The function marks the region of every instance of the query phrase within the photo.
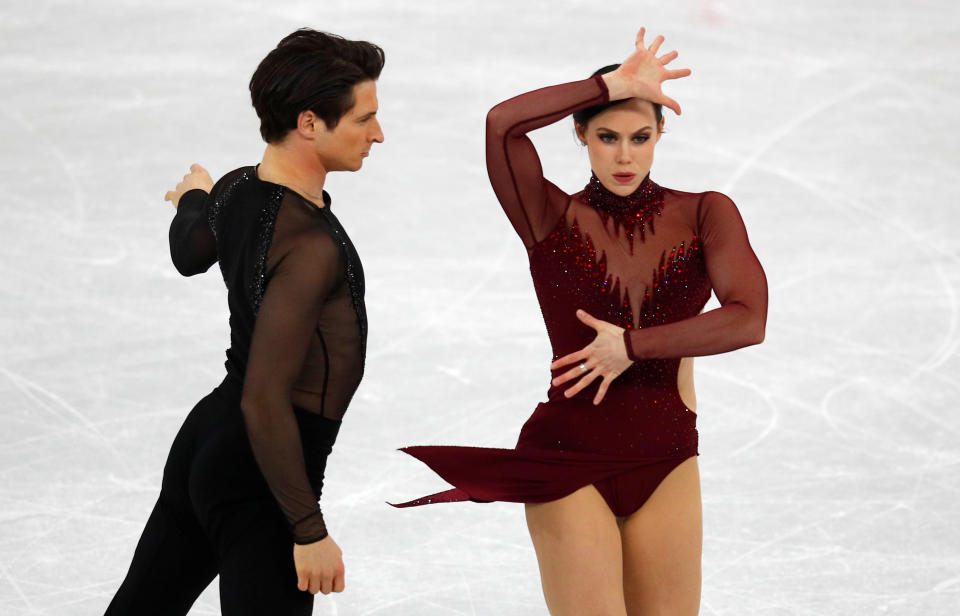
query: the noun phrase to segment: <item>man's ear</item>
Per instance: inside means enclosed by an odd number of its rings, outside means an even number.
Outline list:
[[[311,110],[302,111],[298,116],[297,125],[297,130],[300,135],[307,139],[311,139],[316,138],[319,134],[328,130],[325,122]]]

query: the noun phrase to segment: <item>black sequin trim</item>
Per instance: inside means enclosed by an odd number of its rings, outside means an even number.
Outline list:
[[[249,295],[251,299],[253,315],[257,315],[264,296],[266,283],[266,266],[269,252],[273,237],[276,220],[284,193],[284,186],[276,185],[273,189],[264,208],[260,212],[257,225],[258,229],[253,276],[249,283]]]
[[[351,295],[353,306],[358,319],[361,335],[361,346],[364,358],[366,354],[367,328],[367,318],[364,299],[365,287],[362,267],[356,250],[336,216],[327,208],[320,209],[330,222],[336,240],[340,243],[346,257],[345,268],[345,275]]]
[[[208,218],[208,225],[215,238],[217,238],[217,231],[219,224],[219,216],[225,203],[229,200],[235,190],[238,186],[252,177],[254,169],[252,168],[245,171],[239,176],[221,193],[208,210],[207,214]]]

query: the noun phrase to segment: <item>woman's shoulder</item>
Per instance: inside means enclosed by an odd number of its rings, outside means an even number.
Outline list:
[[[733,199],[723,192],[716,190],[688,191],[664,187],[664,208],[669,207],[681,212],[692,228],[696,229],[698,233],[702,234],[711,229],[732,222],[739,222],[742,226],[742,218]]]
[[[733,199],[726,194],[718,190],[692,191],[679,190],[674,188],[663,187],[665,202],[670,202],[687,209],[696,209],[699,213],[705,210],[730,211],[737,211],[737,207]]]
[[[732,199],[724,193],[716,190],[694,191],[689,191],[663,186],[662,187],[666,196],[671,196],[676,198],[685,200],[702,201],[706,200],[715,201],[728,201],[732,203]]]

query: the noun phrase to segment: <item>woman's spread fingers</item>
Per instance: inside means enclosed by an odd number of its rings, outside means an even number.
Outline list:
[[[637,49],[644,49],[645,47],[644,42],[645,28],[641,27],[639,31],[635,42]]]
[[[681,110],[679,104],[673,99],[668,97],[664,97],[662,103],[667,107],[674,111],[678,116],[681,115]]]
[[[688,76],[692,73],[691,69],[688,68],[684,69],[680,69],[667,71],[665,77],[667,79],[675,79],[684,77]]]
[[[594,381],[599,375],[598,371],[594,370],[584,376],[573,386],[565,391],[564,395],[568,398],[572,397],[576,395]]]
[[[590,367],[585,364],[580,364],[569,370],[560,376],[556,377],[552,382],[553,386],[557,386],[579,377],[583,376],[586,372],[583,368],[579,367],[582,365],[588,368]]]
[[[597,319],[588,313],[584,310],[580,309],[576,313],[577,318],[582,322],[594,329],[599,331],[599,328],[604,322]]]
[[[659,58],[660,64],[665,66],[671,62],[678,57],[678,52],[674,50],[664,55]]]
[[[593,403],[594,405],[598,405],[604,398],[612,378],[605,376],[602,381],[594,398]]]
[[[302,591],[307,591],[309,588],[309,586],[307,578],[301,574],[298,573],[298,583],[297,588]]]
[[[649,51],[656,54],[660,46],[665,39],[662,35],[658,35],[649,48]]]
[[[574,363],[578,362],[587,357],[586,347],[574,353],[567,355],[556,360],[551,365],[551,369],[555,370]]]

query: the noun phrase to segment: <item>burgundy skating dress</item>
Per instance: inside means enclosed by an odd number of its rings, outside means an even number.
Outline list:
[[[570,196],[543,177],[539,158],[526,133],[559,120],[580,109],[609,101],[603,78],[597,77],[523,94],[493,107],[487,117],[487,162],[490,179],[503,208],[528,249],[531,273],[556,359],[584,348],[597,334],[575,317],[577,308],[626,329],[624,337],[633,364],[613,382],[600,405],[592,404],[600,379],[569,400],[563,394],[575,381],[548,389],[548,401],[540,404],[524,425],[514,449],[449,446],[414,446],[400,449],[424,462],[456,488],[397,505],[406,507],[438,502],[475,501],[545,502],[560,498],[593,483],[618,517],[636,511],[672,469],[697,452],[696,414],[681,401],[677,379],[681,357],[720,353],[757,342],[762,335],[733,325],[750,310],[766,313],[766,282],[734,203],[718,192],[691,193],[662,188],[647,177],[632,195],[622,198],[605,189],[594,175],[583,192]],[[714,289],[723,307],[699,315]]]

